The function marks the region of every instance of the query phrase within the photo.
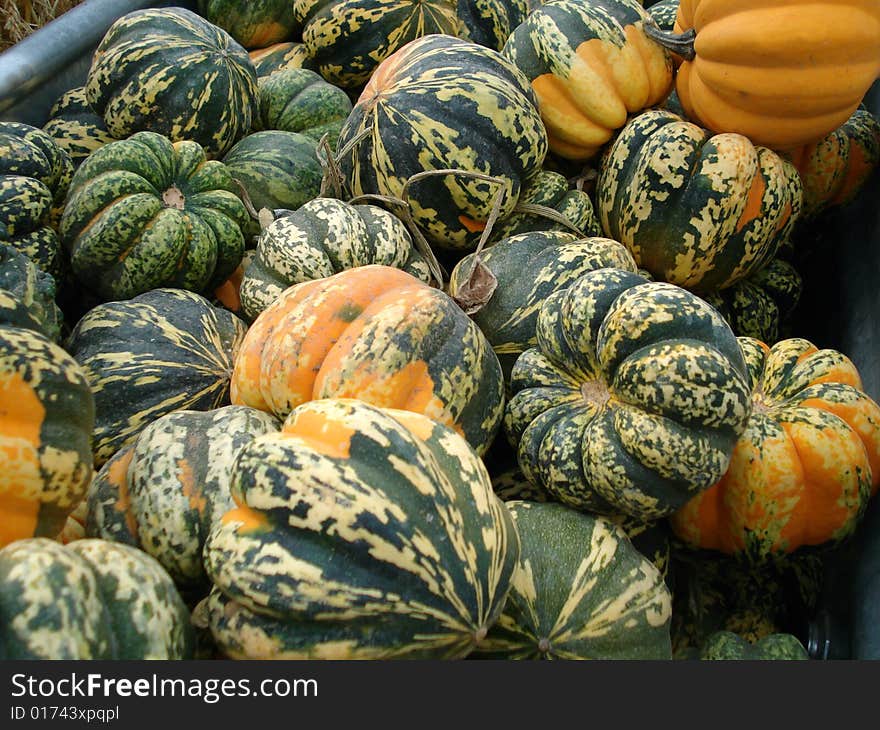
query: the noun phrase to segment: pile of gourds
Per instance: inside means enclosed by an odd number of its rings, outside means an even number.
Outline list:
[[[849,542],[880,482],[880,406],[865,393],[856,366],[846,355],[798,337],[791,320],[801,294],[799,234],[811,222],[856,200],[880,160],[880,122],[859,104],[880,72],[880,4],[863,0],[830,9],[817,2],[664,0],[646,9],[637,0],[409,0],[213,1],[184,8],[143,9],[120,18],[102,37],[84,84],[60,97],[44,127],[0,123],[0,658],[808,658],[792,615],[815,607],[825,558]]]

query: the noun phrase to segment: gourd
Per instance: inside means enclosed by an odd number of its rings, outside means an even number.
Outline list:
[[[772,634],[761,639],[755,643],[751,643],[732,632],[717,632],[708,638],[700,651],[700,660],[759,660],[763,661],[774,660],[808,660],[809,656],[806,650],[798,638],[790,634]]]
[[[286,40],[299,30],[298,25],[294,19],[288,0],[249,0],[245,3],[238,0],[198,0],[198,13],[211,23],[225,30],[240,44],[247,49],[262,48]]]
[[[50,340],[57,343],[60,339],[63,320],[63,314],[55,302],[56,290],[54,278],[49,274],[41,270],[26,256],[10,245],[0,242],[0,290],[4,290],[25,308],[38,324],[38,330]]]
[[[84,87],[80,86],[64,92],[53,105],[49,113],[49,118],[42,128],[69,156],[75,169],[95,150],[114,140],[108,131],[102,117],[92,110],[87,100]]]

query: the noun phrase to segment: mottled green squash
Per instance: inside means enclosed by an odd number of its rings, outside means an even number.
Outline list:
[[[302,38],[308,55],[315,65],[315,69],[329,82],[346,89],[355,89],[365,84],[380,63],[410,41],[431,34],[458,35],[459,22],[457,17],[455,0],[325,0],[293,0],[293,15],[302,25]]]
[[[232,178],[243,186],[255,210],[295,209],[319,195],[323,171],[316,152],[316,140],[296,132],[270,130],[249,134],[236,144],[222,160]],[[250,242],[260,233],[260,224],[254,220],[249,220],[246,227]],[[249,241],[248,248],[253,246]]]
[[[283,70],[298,68],[306,68],[314,70],[316,64],[309,58],[305,45],[299,42],[282,42],[264,48],[251,51],[249,55],[255,67],[258,77],[264,77]]]
[[[49,119],[42,129],[69,155],[75,169],[95,150],[114,140],[110,134],[102,117],[93,111],[87,100],[84,87],[80,86],[66,91],[56,100],[49,113]]]
[[[349,154],[341,155],[340,166],[353,195],[378,194],[399,198],[405,194],[414,220],[432,244],[456,252],[473,250],[489,218],[498,195],[502,196],[498,216],[504,218],[512,213],[522,190],[541,169],[547,150],[546,131],[537,110],[535,97],[524,76],[508,60],[492,49],[445,35],[431,35],[409,43],[377,68],[346,121],[337,144],[340,151],[350,142],[354,145]],[[462,172],[425,176],[404,187],[415,174],[453,169]],[[478,173],[496,178],[499,183],[471,178],[466,173]]]
[[[161,564],[182,592],[200,591],[202,598],[209,589],[202,563],[201,550],[211,529],[225,512],[234,506],[229,489],[229,480],[233,462],[242,447],[258,436],[279,430],[281,424],[269,414],[242,406],[227,406],[216,410],[204,412],[184,410],[170,413],[150,423],[138,436],[134,443],[120,451],[101,468],[89,487],[86,529],[87,536],[125,543],[144,550]]]
[[[326,135],[330,149],[334,150],[343,124],[352,110],[352,101],[344,90],[327,82],[316,72],[303,68],[278,71],[259,79],[260,100],[258,113],[253,124],[254,131],[267,130],[277,130],[300,133],[318,142]]]
[[[120,140],[140,131],[152,131],[176,141],[189,140],[201,145],[210,156],[221,156],[250,128],[257,104],[258,92],[256,71],[247,51],[226,32],[188,9],[179,6],[136,10],[117,19],[103,37],[94,54],[85,85],[86,97],[93,110],[101,116],[112,136]]]
[[[73,164],[67,153],[45,132],[29,125],[15,122],[0,122],[0,223],[4,228],[4,240],[29,257],[39,267],[57,279],[61,277],[66,267],[56,231],[65,199],[73,173]]]
[[[596,191],[597,209],[604,234],[626,245],[638,263],[656,278],[702,293],[726,288],[766,265],[789,235],[801,212],[803,186],[794,165],[769,149],[753,145],[747,138],[733,133],[714,134],[665,110],[653,109],[642,113],[629,121],[602,157]]]
[[[580,513],[558,504],[516,501],[507,503],[521,541],[521,552],[511,591],[502,614],[474,655],[478,657],[512,659],[672,659],[670,638],[671,596],[656,568],[637,551],[621,529],[605,519]]]
[[[536,325],[542,303],[554,292],[566,288],[587,272],[609,267],[636,272],[636,265],[628,251],[620,244],[609,239],[598,237],[580,239],[572,233],[551,231],[519,234],[502,240],[479,254],[480,264],[491,272],[497,280],[497,285],[488,300],[475,312],[470,308],[471,316],[486,336],[498,356],[508,380],[514,363],[521,353],[537,344]],[[474,269],[476,254],[468,254],[456,265],[451,274],[448,289],[452,297],[460,301],[469,297],[474,283],[470,276]]]
[[[240,0],[199,0],[197,8],[200,14],[211,23],[225,30],[239,43],[247,49],[262,48],[286,40],[299,31],[299,25],[293,17],[290,0],[248,0],[244,3]]]
[[[171,287],[206,293],[227,278],[238,265],[245,247],[243,229],[249,220],[245,206],[239,198],[239,190],[226,166],[217,160],[206,161],[205,150],[194,141],[171,142],[167,137],[151,132],[139,132],[124,140],[112,142],[95,151],[78,169],[71,184],[60,227],[61,239],[70,258],[72,272],[83,286],[105,301],[127,299],[156,288]]]
[[[601,514],[626,514],[647,522],[671,515],[693,496],[711,487],[725,472],[738,438],[745,428],[752,408],[744,359],[736,338],[717,310],[684,289],[662,282],[649,282],[637,274],[617,269],[600,269],[582,276],[568,287],[550,294],[542,303],[537,322],[537,346],[520,354],[512,373],[504,426],[524,474],[570,507]]]
[[[805,648],[797,638],[790,634],[773,634],[763,638],[756,643],[752,643],[732,632],[717,632],[708,638],[700,652],[700,660],[749,660],[753,661],[782,660],[808,660],[809,656]]]
[[[456,11],[460,24],[459,37],[488,47],[500,52],[511,33],[529,14],[529,0],[457,0]]]
[[[498,241],[521,233],[548,230],[574,232],[583,237],[601,236],[601,230],[589,195],[584,191],[571,188],[567,179],[557,172],[543,170],[523,188],[514,212],[494,225],[490,235],[490,241]],[[533,206],[551,210],[535,210]]]
[[[95,465],[100,467],[117,451],[134,440],[149,423],[168,413],[179,410],[211,410],[229,404],[229,388],[234,359],[245,333],[245,324],[231,313],[213,306],[201,296],[184,290],[158,289],[126,301],[105,303],[89,311],[76,325],[65,346],[82,367],[95,396],[96,414],[93,448]]]
[[[787,336],[791,327],[790,320],[800,299],[803,287],[803,279],[792,265],[783,259],[776,257],[758,271],[726,289],[705,295],[706,301],[716,307],[728,322],[736,335],[752,337],[771,344]]]
[[[672,31],[674,27],[680,0],[660,0],[645,8],[648,13],[661,30]]]
[[[280,434],[262,435],[243,448],[232,470],[232,494],[236,504],[210,535],[204,549],[205,566],[215,586],[203,607],[217,643],[230,658],[269,659],[435,659],[464,657],[480,644],[502,611],[519,553],[519,540],[508,510],[494,495],[484,465],[467,443],[451,430],[419,414],[377,408],[357,400],[330,399],[303,404],[289,415]]]
[[[181,660],[193,658],[194,636],[188,611],[169,576],[155,560],[137,549],[100,540],[77,540],[66,547],[45,537],[18,541],[0,550],[0,614],[4,619],[0,627],[0,659],[5,660]]]
[[[40,331],[49,339],[55,342],[60,341],[63,315],[55,301],[56,289],[54,278],[37,267],[30,258],[8,244],[0,243],[0,289],[7,291],[10,295],[19,301],[38,323]]]
[[[411,237],[404,224],[392,214],[377,206],[367,204],[353,205],[331,198],[315,198],[288,215],[277,219],[262,231],[252,260],[243,275],[240,291],[243,312],[253,320],[286,289],[295,284],[330,276],[343,270],[371,264],[377,264],[399,268],[427,283],[431,280],[428,264],[414,246]]]
[[[67,517],[83,498],[92,476],[91,439],[95,418],[95,401],[84,371],[70,355],[34,328],[35,322],[27,309],[5,290],[0,290],[0,444],[0,546],[29,537],[56,537],[63,528]]]

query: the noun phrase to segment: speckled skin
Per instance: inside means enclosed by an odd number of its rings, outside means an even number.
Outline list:
[[[66,251],[70,254],[71,268],[79,282],[105,301],[128,299],[156,288],[177,287],[203,293],[222,283],[240,263],[245,246],[243,230],[249,219],[230,171],[220,160],[206,160],[204,148],[192,141],[171,142],[169,138],[152,132],[139,132],[124,140],[114,141],[96,150],[78,169],[72,180],[59,231]]]
[[[459,22],[455,12],[455,0],[307,0],[293,0],[293,15],[303,26],[302,37],[306,52],[320,74],[331,83],[347,89],[356,89],[366,83],[375,69],[381,62],[410,41],[429,34],[458,35]]]
[[[460,23],[459,37],[485,46],[500,52],[507,39],[520,23],[524,21],[529,12],[529,0],[457,0],[456,13]]]
[[[513,580],[513,585],[502,615],[473,656],[507,659],[672,659],[670,638],[671,596],[658,570],[634,548],[622,530],[606,519],[580,513],[559,504],[514,501],[507,503],[521,540],[520,558]]]
[[[168,575],[153,558],[134,548],[98,540],[78,540],[65,547],[44,537],[18,541],[0,550],[0,613],[4,618],[0,630],[0,659],[82,660],[101,659],[192,659],[194,638],[188,612]]]
[[[752,338],[739,338],[748,367],[750,387],[755,408],[733,452],[730,468],[716,485],[684,506],[670,521],[676,533],[687,545],[724,552],[757,562],[787,554],[803,547],[831,546],[851,535],[880,483],[880,406],[864,393],[857,369],[843,353],[819,348],[801,337],[783,340],[770,347]]]
[[[304,44],[297,42],[282,42],[270,46],[266,48],[253,50],[249,54],[259,78],[287,69],[304,68],[314,69],[314,62],[308,57],[307,50]]]
[[[61,336],[61,325],[63,321],[63,314],[55,302],[56,288],[54,278],[37,267],[31,259],[10,245],[0,242],[0,290],[4,290],[26,308],[39,324],[39,330],[52,341],[58,342]]]
[[[353,205],[331,198],[314,198],[289,215],[275,220],[261,234],[254,257],[243,276],[240,292],[244,313],[252,320],[280,296],[283,291],[292,285],[330,276],[343,270],[371,264],[377,264],[399,268],[427,283],[431,278],[427,263],[413,245],[411,237],[405,226],[396,216],[375,205]]]
[[[717,632],[708,638],[700,652],[700,660],[759,660],[763,661],[772,660],[808,660],[809,656],[806,650],[797,638],[790,634],[773,634],[764,638],[753,644],[732,632]]]
[[[512,373],[504,426],[525,475],[571,507],[602,514],[626,514],[647,522],[670,515],[697,493],[708,488],[725,473],[736,441],[745,428],[751,408],[744,361],[737,340],[718,312],[686,290],[618,269],[601,269],[584,275],[567,288],[553,293],[543,302],[536,326],[538,346],[525,351],[517,360]]]
[[[82,366],[95,397],[96,417],[93,446],[95,463],[99,468],[117,451],[134,440],[142,429],[161,416],[176,410],[209,410],[229,404],[229,385],[234,359],[245,333],[245,324],[228,311],[215,307],[198,294],[176,289],[157,289],[127,301],[105,303],[94,308],[79,321],[67,341],[66,348]]]
[[[641,113],[629,121],[602,157],[596,189],[598,215],[605,235],[626,245],[640,266],[657,278],[702,294],[732,285],[767,264],[788,237],[802,210],[802,183],[794,165],[766,147],[754,146],[747,138],[733,133],[714,134],[666,110],[654,109]]]
[[[352,151],[342,156],[339,163],[353,194],[378,194],[401,198],[405,182],[416,173],[449,169],[476,172],[499,178],[502,185],[453,174],[428,177],[408,187],[408,200],[414,220],[430,241],[441,248],[459,252],[474,249],[499,193],[503,196],[499,216],[504,217],[512,213],[524,185],[540,172],[547,150],[546,130],[538,112],[536,99],[524,76],[510,61],[489,48],[448,36],[432,35],[414,41],[384,61],[371,78],[342,129],[337,147],[340,153],[347,143],[366,134]]]
[[[202,563],[201,551],[210,529],[233,504],[229,489],[229,478],[233,463],[241,448],[256,437],[280,429],[280,423],[269,414],[242,406],[228,406],[212,411],[176,411],[154,421],[140,433],[130,452],[122,450],[103,466],[89,487],[86,529],[88,536],[134,544],[158,560],[182,591],[209,590]]]
[[[37,331],[3,324],[0,328],[0,546],[29,537],[56,537],[63,527],[67,516],[82,499],[92,475],[91,436],[95,418],[95,403],[84,371],[68,353]],[[10,299],[8,293],[0,290],[0,312],[9,311],[2,301]]]
[[[87,101],[84,87],[80,86],[64,92],[51,108],[48,120],[42,129],[63,149],[68,153],[75,169],[79,166],[91,153],[114,139],[108,131],[102,117],[93,111]]]
[[[91,107],[102,116],[111,135],[120,140],[140,131],[154,131],[175,141],[190,140],[199,144],[212,156],[222,155],[250,128],[256,109],[258,95],[257,74],[246,50],[225,31],[184,7],[139,9],[122,16],[107,31],[95,52],[85,85],[86,96]]]
[[[236,658],[355,659],[460,658],[472,651],[498,617],[507,596],[519,551],[519,540],[507,509],[494,495],[486,468],[468,444],[451,430],[423,416],[408,412],[380,409],[357,400],[329,399],[306,404],[291,412],[281,433],[259,437],[243,449],[233,469],[232,492],[237,508],[229,511],[208,538],[203,558],[215,588],[204,605],[214,638],[228,656]]]

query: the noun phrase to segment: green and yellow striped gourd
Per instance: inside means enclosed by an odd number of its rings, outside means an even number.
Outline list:
[[[290,0],[248,0],[244,3],[240,0],[198,0],[198,13],[211,23],[225,30],[239,43],[247,49],[261,48],[285,41],[301,29],[293,16]]]
[[[766,265],[789,235],[802,209],[802,183],[795,166],[771,150],[753,144],[744,136],[732,133],[714,134],[663,109],[645,111],[629,121],[602,157],[596,191],[598,213],[605,235],[626,245],[639,265],[651,273],[653,277],[701,293],[726,288]]]
[[[242,449],[232,469],[232,494],[236,505],[212,532],[204,548],[205,565],[215,587],[202,607],[218,646],[231,658],[270,659],[422,659],[463,658],[479,645],[501,613],[519,554],[519,540],[509,513],[493,493],[488,473],[478,456],[458,434],[425,416],[398,410],[378,408],[357,400],[328,399],[305,404],[291,411],[280,433],[258,437]]]
[[[154,559],[137,549],[100,540],[77,540],[66,546],[44,537],[18,541],[0,550],[0,652],[1,660],[180,660],[193,658],[194,636],[189,613],[169,576]]]
[[[305,45],[300,42],[281,42],[259,49],[251,50],[249,56],[254,65],[258,79],[286,69],[305,68],[314,70],[315,64],[308,56]]]
[[[710,486],[726,472],[736,441],[745,428],[752,409],[745,364],[736,336],[715,309],[684,289],[618,269],[600,269],[583,275],[567,288],[552,293],[543,301],[536,324],[537,346],[523,352],[513,368],[504,426],[524,474],[570,507],[602,514],[628,514],[646,523],[669,515]]]
[[[473,656],[501,659],[672,659],[670,625],[672,609],[671,596],[659,571],[637,551],[622,529],[603,518],[580,513],[559,504],[515,501],[506,503],[521,541],[521,551],[510,594],[500,618]]]
[[[353,195],[378,194],[400,199],[405,196],[414,220],[430,241],[441,248],[461,253],[475,246],[490,217],[497,197],[501,196],[499,219],[511,215],[523,188],[539,173],[547,151],[547,140],[534,95],[522,73],[497,51],[446,35],[430,35],[409,43],[378,66],[343,127],[337,145],[340,166]],[[493,177],[496,182],[475,179],[467,173],[478,173]],[[350,142],[353,146],[348,153],[340,154]],[[411,177],[421,175],[406,186]]]
[[[124,140],[112,142],[95,151],[78,169],[72,182],[59,229],[74,275],[83,286],[105,301],[127,299],[160,287],[180,288],[202,293],[210,291],[231,275],[241,259],[245,246],[243,228],[248,222],[248,215],[229,170],[220,160],[206,160],[205,150],[194,141],[175,142],[154,132],[139,132]]]
[[[501,51],[510,34],[524,21],[530,10],[528,0],[457,0],[456,13],[460,23],[459,37],[488,47],[497,51]]]
[[[415,247],[405,226],[396,216],[377,206],[366,204],[351,205],[333,198],[315,198],[288,215],[278,218],[264,229],[259,239],[254,257],[244,272],[240,289],[243,310],[247,317],[254,319],[292,285],[331,276],[344,270],[374,264],[399,268],[427,284],[432,278],[427,263]]]
[[[45,132],[29,125],[15,122],[0,122],[0,224],[3,228],[3,240],[29,257],[40,268],[59,280],[65,269],[64,257],[56,231],[73,173],[73,164],[67,153]]]
[[[202,548],[210,531],[224,513],[234,506],[229,489],[229,480],[233,462],[241,448],[258,436],[279,430],[281,424],[269,414],[242,406],[228,406],[205,412],[184,410],[170,413],[150,423],[138,436],[135,442],[116,453],[96,475],[89,488],[87,498],[86,532],[88,536],[128,544],[145,551],[161,564],[183,593],[201,592],[198,598],[204,597],[209,587],[202,563]]]
[[[162,7],[133,11],[117,19],[104,35],[95,52],[84,87],[89,105],[103,118],[113,138],[124,139],[139,131],[151,131],[168,137],[173,141],[190,140],[202,146],[210,156],[221,156],[249,130],[256,110],[258,95],[257,74],[247,51],[226,32],[188,9],[180,7]]]
[[[56,288],[54,277],[37,267],[31,259],[10,245],[0,242],[0,290],[4,290],[24,307],[39,325],[38,330],[54,343],[60,340],[63,321],[63,313],[55,302]],[[6,323],[5,317],[2,321]]]
[[[157,289],[125,301],[104,303],[91,310],[75,325],[65,347],[81,365],[94,394],[96,410],[93,450],[95,465],[100,467],[116,452],[133,441],[149,423],[168,413],[179,410],[211,410],[229,404],[229,389],[233,363],[245,333],[245,324],[232,313],[212,305],[204,298],[187,290]]]
[[[56,100],[49,113],[49,118],[42,128],[70,157],[75,169],[93,152],[114,139],[110,134],[102,117],[93,111],[87,100],[84,87],[78,86],[65,92]]]

